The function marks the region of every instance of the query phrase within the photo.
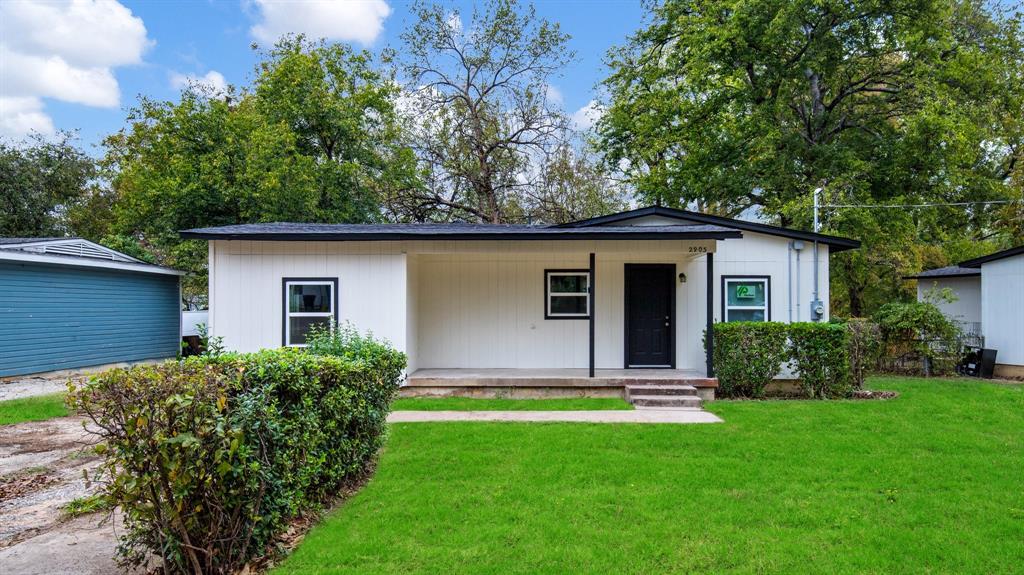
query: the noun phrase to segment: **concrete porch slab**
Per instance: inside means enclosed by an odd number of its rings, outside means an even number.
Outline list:
[[[396,411],[389,414],[388,421],[392,423],[469,421],[476,422],[550,422],[670,424],[717,423],[724,421],[710,412],[698,409],[639,409],[631,411],[432,411]]]
[[[717,387],[717,379],[705,377],[702,373],[692,370],[670,369],[597,369],[593,378],[589,377],[588,369],[563,368],[559,369],[527,369],[509,368],[505,369],[431,368],[417,370],[408,376],[407,385],[413,387],[579,387],[587,388],[614,387],[660,383],[688,384],[697,387]]]

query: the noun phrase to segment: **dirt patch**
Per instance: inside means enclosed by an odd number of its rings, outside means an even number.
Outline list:
[[[6,573],[79,573],[94,574],[118,572],[113,558],[116,547],[115,526],[120,524],[118,519],[103,521],[107,514],[98,513],[71,519],[61,509],[72,500],[92,494],[96,487],[85,478],[99,465],[99,458],[90,450],[96,439],[83,428],[81,418],[70,417],[0,427],[0,561]]]

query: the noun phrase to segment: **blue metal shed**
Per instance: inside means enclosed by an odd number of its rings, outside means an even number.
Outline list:
[[[0,377],[142,360],[174,357],[180,350],[180,272],[148,264],[86,240],[75,238],[0,238]]]

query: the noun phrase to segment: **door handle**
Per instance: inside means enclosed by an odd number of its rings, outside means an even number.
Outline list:
[[[666,327],[670,326],[670,322],[666,321],[665,324]]]

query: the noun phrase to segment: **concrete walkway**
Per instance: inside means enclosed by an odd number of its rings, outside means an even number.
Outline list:
[[[685,424],[700,423],[719,423],[723,421],[712,413],[698,409],[639,409],[633,410],[555,411],[396,411],[389,414],[388,421],[394,423],[460,421],[495,422],[564,422],[597,423]]]

